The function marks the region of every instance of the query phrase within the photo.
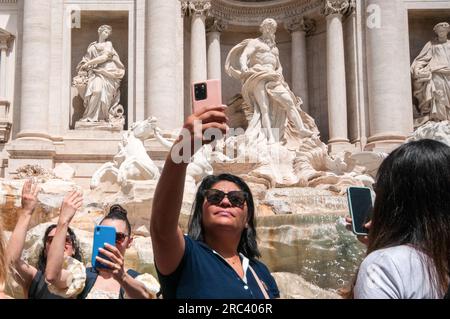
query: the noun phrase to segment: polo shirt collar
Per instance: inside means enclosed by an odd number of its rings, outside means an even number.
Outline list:
[[[247,271],[249,267],[249,260],[246,256],[241,253],[239,253],[242,263],[244,276],[243,279],[244,283],[248,284],[247,279]],[[223,260],[224,260],[229,267],[231,267],[223,256],[222,256],[217,252],[209,247],[207,244],[202,241],[197,241],[200,245],[207,249],[211,251]]]

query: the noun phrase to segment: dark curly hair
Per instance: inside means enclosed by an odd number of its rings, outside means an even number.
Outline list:
[[[127,211],[121,205],[115,204],[110,207],[109,212],[102,220],[99,224],[102,224],[104,220],[108,219],[113,220],[120,220],[125,222],[127,228],[128,234],[129,235],[131,235],[131,225],[127,216]]]

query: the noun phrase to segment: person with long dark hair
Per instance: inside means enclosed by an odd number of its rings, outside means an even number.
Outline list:
[[[214,129],[223,133],[227,130],[224,106],[202,108],[188,117],[184,125],[184,132],[176,142],[167,158],[154,195],[150,227],[154,256],[162,294],[165,299],[182,298],[194,299],[223,298],[232,298],[259,299],[280,297],[276,283],[267,267],[257,259],[260,255],[256,239],[255,209],[251,192],[246,183],[238,177],[228,174],[205,177],[201,183],[196,194],[189,226],[189,235],[184,235],[178,224],[182,202],[188,161],[180,161],[174,157],[195,153],[195,146],[211,142],[203,133],[201,137],[197,132],[204,132],[208,129]],[[198,130],[194,127],[200,120],[202,123]],[[176,151],[180,145],[182,154]]]
[[[358,271],[356,281],[349,294],[349,298],[388,298],[393,299],[442,298],[448,289],[450,266],[450,147],[438,141],[424,139],[407,143],[394,150],[382,163],[379,169],[375,188],[376,198],[367,241],[367,254]]]
[[[24,184],[22,190],[22,204],[16,225],[8,243],[7,252],[8,259],[12,266],[14,279],[20,284],[26,297],[30,299],[59,299],[60,297],[50,292],[44,276],[47,260],[48,252],[52,243],[56,230],[56,225],[51,225],[47,228],[43,237],[43,246],[40,252],[37,267],[32,266],[21,258],[29,225],[37,204],[37,195],[39,191],[39,187],[29,179]],[[81,251],[75,233],[69,228],[67,237],[64,240],[64,245],[61,249],[61,253],[81,262],[82,258]],[[62,206],[61,210],[65,209]]]

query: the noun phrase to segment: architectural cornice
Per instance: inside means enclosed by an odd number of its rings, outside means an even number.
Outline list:
[[[228,24],[246,26],[259,26],[263,19],[269,17],[273,18],[279,22],[287,21],[292,18],[305,15],[323,7],[323,0],[283,0],[266,2],[250,3],[245,3],[229,0],[216,0],[211,2],[211,8],[209,12],[210,16],[217,18]]]

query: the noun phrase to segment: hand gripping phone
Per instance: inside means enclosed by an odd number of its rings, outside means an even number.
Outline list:
[[[211,79],[206,81],[193,83],[192,86],[192,104],[194,113],[203,108],[207,107],[216,106],[222,106],[221,81],[218,79]]]
[[[368,229],[364,227],[367,222],[371,220],[373,210],[372,197],[370,188],[364,187],[349,187],[347,191],[347,196],[350,213],[352,220],[352,230],[354,234],[359,235],[368,235]]]
[[[104,248],[104,244],[107,243],[115,247],[116,235],[116,229],[110,226],[96,225],[94,229],[93,246],[91,263],[93,268],[108,268],[108,267],[97,261],[96,258],[98,256],[107,260],[111,260],[109,258],[99,252],[99,248]]]

